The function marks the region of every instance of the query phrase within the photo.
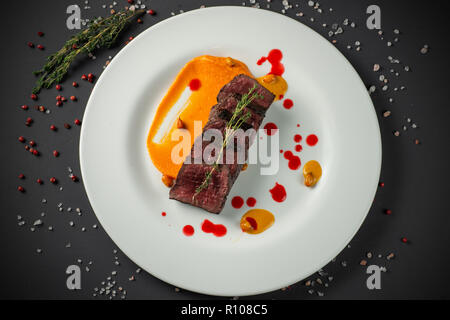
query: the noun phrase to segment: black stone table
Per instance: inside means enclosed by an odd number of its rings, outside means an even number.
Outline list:
[[[325,267],[323,272],[282,290],[248,298],[282,299],[413,298],[449,298],[448,248],[450,237],[449,227],[450,215],[448,196],[449,134],[450,109],[449,105],[447,8],[444,2],[376,1],[381,9],[382,36],[366,27],[366,9],[373,1],[364,0],[342,1],[322,0],[319,8],[310,7],[307,0],[288,1],[293,6],[284,11],[286,15],[309,26],[331,41],[336,40],[335,45],[356,68],[367,87],[375,85],[376,89],[372,96],[380,124],[383,143],[383,163],[381,177],[384,186],[379,188],[368,217],[348,248]],[[142,271],[118,250],[99,224],[88,202],[82,181],[74,182],[69,178],[69,166],[75,175],[80,176],[78,152],[80,126],[73,124],[75,118],[81,119],[93,85],[80,79],[81,75],[89,73],[100,75],[106,62],[118,52],[127,38],[136,35],[157,22],[204,5],[243,5],[242,0],[232,1],[169,1],[159,0],[143,1],[156,15],[144,15],[142,24],[135,24],[124,33],[117,48],[95,52],[96,59],[81,59],[70,72],[60,93],[67,97],[77,95],[77,102],[67,101],[61,108],[55,105],[56,89],[43,91],[35,103],[29,98],[35,79],[32,72],[42,65],[46,56],[58,50],[66,39],[77,32],[66,28],[66,9],[73,1],[27,1],[1,12],[1,51],[1,159],[0,268],[1,298],[78,299],[93,299],[94,288],[106,287],[109,276],[115,283],[116,299],[120,299],[126,289],[126,299],[198,299],[215,298],[177,289]],[[111,1],[78,1],[84,19],[109,14]],[[381,274],[381,290],[368,290],[366,286],[367,275],[363,260],[387,268]],[[82,272],[82,290],[69,291],[66,286],[66,267],[73,264],[80,265]],[[24,144],[18,141],[19,135],[35,142],[41,156],[34,156],[24,149]],[[285,2],[262,0],[258,2],[261,8],[282,12]],[[42,105],[52,111],[48,114],[34,110],[34,105]],[[383,91],[380,74],[389,79],[387,91]],[[28,41],[45,46],[44,50],[27,46]],[[327,33],[343,27],[343,33],[329,37]],[[128,5],[125,0],[117,0],[116,10]],[[28,128],[25,124],[27,116],[35,120]],[[33,223],[40,219],[43,223],[32,231]],[[59,179],[57,184],[49,183],[51,176]],[[373,71],[374,63],[382,66],[378,72]],[[72,80],[81,84],[77,89],[71,86]],[[19,107],[25,104],[31,106],[27,112]],[[420,53],[424,45],[428,45],[428,53]],[[52,155],[52,150],[59,150],[59,158]],[[38,177],[44,181],[43,186],[35,182]],[[71,123],[71,129],[64,129],[64,123]],[[401,63],[390,63],[389,56]],[[25,193],[18,192],[18,186],[23,186]],[[52,124],[57,127],[57,131],[49,130]],[[254,5],[252,1],[245,1],[246,6]],[[36,34],[40,31],[45,33],[42,38]],[[26,179],[19,179],[19,174],[24,174]]]

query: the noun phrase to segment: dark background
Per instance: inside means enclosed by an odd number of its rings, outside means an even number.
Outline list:
[[[379,189],[369,215],[349,247],[324,269],[330,276],[315,274],[309,279],[317,281],[311,291],[303,281],[285,289],[249,298],[282,299],[365,299],[449,298],[449,272],[450,216],[448,196],[449,132],[450,110],[448,104],[448,7],[445,2],[407,1],[369,1],[365,0],[339,1],[324,0],[319,2],[323,12],[319,13],[303,1],[289,1],[294,6],[285,13],[314,29],[328,39],[337,39],[336,46],[354,66],[367,86],[375,84],[378,89],[372,96],[379,119],[383,143],[383,162],[381,179],[386,185]],[[155,16],[145,15],[143,25],[135,24],[126,31],[116,48],[96,52],[96,60],[85,59],[72,68],[61,93],[67,97],[76,94],[78,102],[67,101],[61,109],[55,106],[56,89],[44,90],[36,103],[29,98],[35,79],[31,72],[42,65],[46,56],[58,50],[69,36],[77,32],[66,29],[66,7],[74,1],[25,1],[0,12],[1,34],[1,151],[0,274],[0,298],[71,299],[93,299],[94,287],[104,287],[101,283],[115,270],[116,289],[119,285],[127,290],[127,299],[203,299],[211,297],[176,289],[144,272],[136,273],[138,267],[119,251],[114,253],[115,245],[101,227],[93,229],[97,221],[86,196],[82,182],[74,183],[68,178],[68,165],[80,177],[78,149],[80,127],[74,126],[69,130],[62,128],[65,122],[72,123],[75,118],[82,119],[84,109],[93,85],[79,79],[82,74],[92,72],[97,76],[101,74],[105,61],[119,51],[127,37],[138,34],[150,26],[175,14],[205,5],[242,5],[242,1],[175,1],[155,0],[142,2],[157,12]],[[382,289],[369,291],[366,287],[366,268],[358,264],[363,259],[386,268],[387,272],[382,274]],[[366,9],[371,3],[381,6],[383,41],[377,33],[365,27]],[[73,263],[82,267],[82,291],[67,291],[65,269]],[[101,7],[111,2],[90,0],[86,10],[84,1],[75,2],[82,8],[82,19],[108,15],[110,11]],[[356,23],[356,28],[344,27],[344,33],[331,38],[327,35],[333,22],[341,25],[345,17]],[[31,156],[17,139],[20,135],[36,141],[41,157]],[[383,73],[390,79],[388,91],[382,92],[378,76]],[[45,51],[27,48],[27,41],[45,45]],[[272,0],[270,10],[281,12],[282,1]],[[43,105],[52,111],[49,115],[34,110],[33,105]],[[32,233],[29,228],[40,217],[45,224]],[[387,59],[389,55],[402,61],[400,65],[391,65]],[[27,116],[35,119],[31,128],[24,125]],[[429,52],[424,55],[419,52],[425,43],[430,46]],[[117,0],[116,11],[128,4],[123,0]],[[383,66],[380,72],[372,72],[374,62]],[[397,78],[388,71],[391,67],[401,71]],[[60,183],[52,186],[48,179],[54,175]],[[17,215],[21,215],[26,224],[18,227]],[[361,51],[355,51],[354,41],[361,41]],[[388,119],[381,116],[386,109],[393,113]],[[56,133],[48,129],[51,123],[60,128]],[[57,159],[51,155],[55,148],[62,154]],[[16,190],[20,184],[27,190],[22,194]],[[403,86],[407,90],[394,92],[392,88]],[[27,111],[20,110],[23,103],[32,107]],[[387,260],[386,256],[391,252],[395,254],[395,259]],[[41,187],[35,182],[38,177],[45,181]],[[64,212],[57,211],[58,202],[63,204]],[[75,89],[70,84],[75,80],[81,85]],[[398,138],[392,134],[395,130],[402,132]],[[368,251],[375,256],[371,259],[365,258]],[[46,33],[42,38],[37,36],[38,30]],[[26,179],[18,180],[19,173],[25,174]],[[83,211],[80,217],[75,212],[76,207]],[[410,66],[411,72],[401,70],[406,65]],[[403,236],[410,240],[406,244],[400,241]],[[391,48],[386,45],[387,40],[395,43]],[[384,214],[385,209],[393,210],[391,215]],[[267,0],[261,0],[261,7],[265,8]],[[303,18],[294,15],[300,11],[304,13]],[[393,29],[400,29],[400,35],[395,35]],[[327,287],[318,283],[320,277]],[[388,102],[389,97],[395,98],[393,103]],[[418,129],[410,128],[416,122]],[[133,274],[136,280],[128,281]],[[76,226],[68,226],[71,220]]]

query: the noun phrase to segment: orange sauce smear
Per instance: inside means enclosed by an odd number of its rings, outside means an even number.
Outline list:
[[[194,120],[202,121],[202,126],[206,125],[211,107],[217,103],[216,98],[219,91],[224,85],[232,80],[237,74],[244,74],[253,77],[246,65],[240,61],[230,58],[203,55],[195,58],[188,62],[180,71],[158,107],[147,138],[147,148],[152,161],[157,169],[164,175],[175,178],[183,163],[176,164],[171,159],[172,148],[180,142],[171,140],[172,134],[175,130],[180,130],[177,125],[178,119],[181,119],[184,129],[188,130],[192,139],[191,147],[196,137],[194,135]],[[175,105],[180,98],[182,94],[190,85],[192,80],[200,81],[199,86],[192,91],[188,100],[178,115],[160,141],[154,141],[155,136],[159,130],[171,108]]]

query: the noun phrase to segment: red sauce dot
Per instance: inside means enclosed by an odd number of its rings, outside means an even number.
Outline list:
[[[246,217],[246,221],[249,222],[249,223],[253,229],[253,230],[257,230],[257,222],[254,218],[250,217]]]
[[[301,165],[301,161],[299,157],[298,156],[294,156],[289,159],[288,166],[291,170],[295,170],[299,169]]]
[[[183,233],[187,236],[192,236],[194,233],[194,228],[190,225],[185,225],[183,228]]]
[[[243,198],[239,196],[235,196],[234,198],[233,196],[231,203],[234,208],[237,209],[241,208],[243,206],[244,202]]]
[[[162,216],[166,216],[166,212],[162,212],[161,214]]]
[[[201,87],[201,83],[199,79],[192,79],[189,84],[190,89],[193,91],[197,91]]]
[[[286,191],[283,185],[276,183],[275,182],[275,186],[271,189],[269,191],[271,194],[274,201],[278,202],[282,202],[286,199],[287,195],[286,196]]]
[[[266,57],[262,57],[257,61],[257,65],[262,65],[266,60],[267,62],[267,58]]]
[[[295,147],[295,151],[297,152],[301,152],[303,148],[302,149],[302,145],[298,144],[300,145],[296,145]]]
[[[294,141],[298,143],[302,140],[302,136],[300,134],[296,134],[294,137]]]
[[[227,230],[225,226],[221,224],[215,224],[210,221],[206,219],[205,219],[202,224],[201,227],[203,232],[204,231],[206,233],[213,233],[215,236],[220,237],[224,236],[227,232]]]
[[[284,97],[285,96],[281,94],[280,96],[279,94],[279,100],[282,100]]]
[[[306,139],[306,143],[310,146],[314,146],[316,145],[318,141],[318,137],[316,135],[312,134],[310,136],[309,134],[307,138]]]
[[[283,102],[283,104],[284,108],[288,109],[292,108],[293,104],[293,101],[290,99],[285,99]]]
[[[293,153],[292,152],[288,150],[289,151],[285,151],[284,154],[284,158],[288,160],[292,158],[293,157]]]
[[[253,197],[249,197],[246,202],[249,207],[254,207],[256,204],[256,199]]]
[[[281,62],[282,56],[283,58],[282,52],[278,49],[274,49],[270,51],[268,56],[266,57],[262,57],[257,61],[257,65],[261,65],[268,60],[271,65],[271,71],[268,73],[271,74],[281,76],[284,72],[285,71],[284,66]]]
[[[278,128],[275,123],[269,122],[264,126],[264,130],[267,135],[271,136],[275,134],[277,132]]]
[[[300,127],[300,124],[297,124],[297,127]]]

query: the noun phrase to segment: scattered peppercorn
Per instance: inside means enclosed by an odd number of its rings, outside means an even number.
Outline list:
[[[44,36],[44,33],[39,31],[39,32],[36,34],[40,37]]]
[[[19,174],[18,178],[19,176],[19,179],[24,179],[25,177],[25,175],[23,174]]]
[[[403,243],[408,243],[409,241],[406,237],[402,237],[401,240]]]
[[[70,177],[73,182],[77,182],[78,181],[78,177],[72,174]]]
[[[384,187],[385,185],[385,183],[384,182],[380,182],[379,185],[380,187]]]
[[[18,142],[24,143],[25,142],[25,138],[23,136],[19,136],[18,140],[20,141]]]
[[[39,154],[38,150],[34,149],[32,153],[34,154],[32,155],[39,156]]]
[[[29,146],[35,146],[36,144],[37,143],[33,140],[30,140],[29,144],[31,145]]]
[[[39,184],[43,184],[43,180],[39,178],[35,181]]]
[[[74,81],[72,84],[73,87],[78,87],[78,83]]]
[[[386,215],[391,215],[392,214],[392,210],[388,209],[386,209],[385,212]]]
[[[18,186],[18,188],[17,188],[19,192],[24,192],[25,190],[22,186]]]
[[[37,100],[38,98],[39,97],[35,94],[31,94],[30,98],[33,100]]]
[[[60,91],[62,88],[63,87],[59,84],[58,84],[55,86],[56,90]]]
[[[30,48],[34,48],[34,44],[32,42],[28,42],[27,44]]]
[[[137,23],[142,24],[143,23],[142,19],[138,18],[137,21]]]
[[[79,125],[81,125],[81,121],[79,119],[75,119],[74,122],[74,124]]]
[[[59,156],[59,152],[56,150],[54,150],[53,153],[54,157],[58,157]]]
[[[88,79],[86,75],[84,73],[81,77],[82,80],[87,80]]]
[[[69,98],[73,101],[77,101],[77,100],[76,96],[72,96]]]
[[[146,12],[151,15],[155,15],[156,12],[153,10],[151,9]]]
[[[55,177],[52,177],[49,179],[51,183],[55,184],[57,181]]]
[[[36,46],[38,47],[37,48],[40,50],[44,50],[44,46],[40,44]]]
[[[29,106],[28,108],[28,105],[23,105],[20,107],[24,110],[28,110]]]
[[[71,128],[70,124],[66,123],[64,123],[64,127],[67,129],[70,129]]]
[[[59,107],[63,105],[62,101],[58,100],[56,103],[56,107],[57,106]]]
[[[51,125],[50,128],[52,131],[56,131],[57,129],[55,125]]]

